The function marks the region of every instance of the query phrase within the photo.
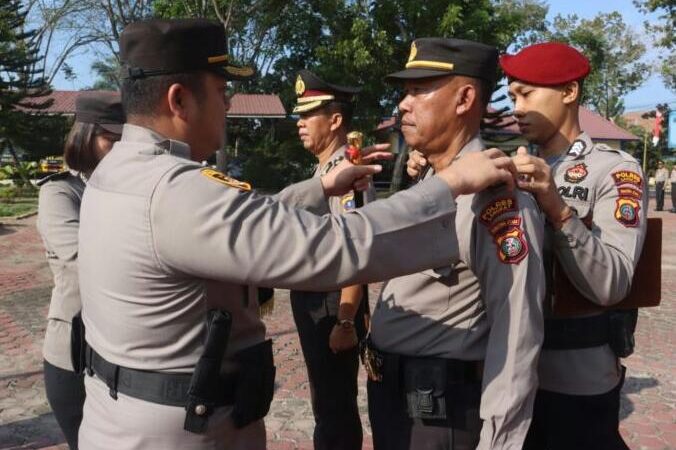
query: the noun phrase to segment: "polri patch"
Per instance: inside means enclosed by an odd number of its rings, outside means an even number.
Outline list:
[[[616,205],[615,216],[616,220],[626,227],[637,227],[639,224],[639,219],[640,203],[633,198],[621,197],[616,200]]]
[[[250,191],[252,188],[249,183],[240,181],[233,178],[229,177],[222,173],[213,169],[205,168],[201,170],[201,174],[210,179],[217,182],[225,185],[231,187],[238,189],[242,191]]]
[[[628,184],[636,186],[637,189],[642,190],[643,186],[643,183],[641,175],[633,171],[627,170],[622,170],[612,173],[613,180],[617,186],[624,185]]]
[[[501,262],[507,264],[516,264],[523,260],[528,255],[528,246],[521,228],[511,227],[502,229],[504,230],[496,235],[494,237],[498,252],[498,256]]]
[[[579,163],[567,169],[564,175],[565,182],[574,183],[578,183],[582,181],[587,177],[588,173],[587,167],[585,163]]]
[[[573,157],[577,157],[586,149],[586,145],[584,141],[580,140],[575,140],[569,149],[567,153]]]
[[[517,211],[518,206],[515,197],[507,197],[494,200],[482,210],[479,217],[482,223],[488,226],[497,218],[505,213]]]

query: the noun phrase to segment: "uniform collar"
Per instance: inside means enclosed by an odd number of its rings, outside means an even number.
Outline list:
[[[146,143],[155,145],[153,149],[148,151],[143,151],[142,153],[160,154],[167,153],[181,158],[188,159],[192,158],[189,145],[181,141],[169,139],[162,135],[150,129],[140,126],[127,123],[123,127],[121,141],[140,143]]]
[[[463,155],[472,152],[482,151],[485,149],[485,145],[480,137],[481,136],[477,133],[474,137],[467,142],[460,150],[453,160],[454,161],[461,157]],[[434,174],[434,170],[430,167],[430,171],[429,169],[423,178],[426,179],[430,177]]]
[[[573,160],[580,159],[591,152],[594,144],[590,137],[586,132],[582,132],[573,142],[569,147],[565,155],[564,160]]]
[[[323,166],[317,165],[317,168],[316,172],[322,175],[324,175],[330,171],[336,164],[342,161],[345,157],[345,152],[347,148],[347,144],[343,144],[343,145],[334,151],[330,156]]]

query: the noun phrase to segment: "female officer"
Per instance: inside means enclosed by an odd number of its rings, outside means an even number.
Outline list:
[[[37,226],[44,243],[46,254],[54,279],[43,351],[46,394],[50,405],[71,449],[78,449],[78,431],[82,418],[82,410],[85,398],[83,376],[74,373],[70,355],[71,318],[81,309],[77,266],[79,217],[81,200],[88,176],[93,172],[99,162],[110,150],[113,144],[120,138],[124,116],[118,93],[84,92],[77,97],[75,120],[64,147],[64,160],[69,170],[46,177],[38,182],[40,188]]]

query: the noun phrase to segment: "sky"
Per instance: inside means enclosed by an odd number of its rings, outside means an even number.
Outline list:
[[[647,18],[638,11],[631,0],[548,0],[549,8],[548,20],[559,14],[565,15],[576,14],[582,18],[592,18],[601,12],[608,12],[617,11],[621,13],[626,23],[642,36],[648,47],[648,59],[654,59],[656,51],[651,48],[651,41],[643,29],[643,21]],[[644,110],[652,109],[657,103],[669,103],[676,108],[676,92],[671,91],[664,86],[659,74],[652,74],[641,87],[625,96],[625,111]],[[62,73],[56,76],[54,83],[55,88],[61,90],[77,90],[93,85],[94,77],[89,68],[97,56],[91,51],[86,52],[82,51],[69,61],[77,76],[75,80],[66,80]]]

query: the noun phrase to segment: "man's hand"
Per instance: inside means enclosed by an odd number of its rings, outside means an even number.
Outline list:
[[[343,161],[325,175],[321,177],[322,186],[327,197],[334,196],[341,196],[352,190],[363,191],[367,189],[371,180],[371,176],[382,171],[382,166],[378,165],[365,165],[355,166],[345,159]],[[377,144],[363,149],[362,150],[362,161],[366,163],[379,159],[392,159],[393,155],[387,149],[390,144]]]
[[[517,181],[517,186],[522,189],[532,193],[548,219],[556,229],[560,228],[565,220],[570,217],[571,211],[559,194],[552,175],[551,169],[545,160],[528,154],[525,147],[518,147],[516,155],[512,158],[518,174]]]
[[[335,353],[348,350],[355,347],[358,342],[356,331],[354,327],[348,328],[344,328],[338,325],[335,325],[332,330],[329,339],[329,348]]]
[[[454,197],[461,195],[475,193],[494,185],[503,183],[507,185],[510,190],[514,188],[515,183],[514,178],[516,171],[514,164],[511,159],[498,149],[493,148],[480,152],[471,152],[452,162],[454,163],[435,174],[446,182],[450,188]]]
[[[409,157],[407,161],[407,174],[412,178],[417,178],[428,164],[426,159],[422,153],[416,150],[409,151]]]

